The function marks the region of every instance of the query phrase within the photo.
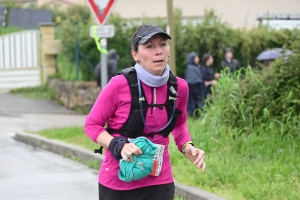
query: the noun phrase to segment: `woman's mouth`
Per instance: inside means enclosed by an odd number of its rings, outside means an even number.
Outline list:
[[[157,60],[153,62],[159,64],[164,62],[164,60]]]

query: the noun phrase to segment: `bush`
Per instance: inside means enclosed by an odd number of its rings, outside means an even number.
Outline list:
[[[299,164],[300,116],[300,83],[300,53],[300,40],[299,33],[288,47],[296,53],[287,59],[280,59],[268,67],[260,71],[248,67],[245,76],[241,80],[236,72],[234,79],[224,73],[213,91],[212,103],[207,106],[203,117],[198,120],[188,121],[189,126],[195,145],[205,150],[207,167],[206,173],[198,176],[191,176],[199,171],[187,166],[182,171],[182,163],[186,160],[177,157],[173,158],[174,173],[178,181],[187,181],[191,184],[213,192],[228,199],[297,199],[299,191]]]
[[[91,61],[94,66],[99,59],[99,53],[94,43],[92,37],[90,39],[89,28],[92,24],[92,20],[90,16],[90,12],[87,7],[79,6],[74,6],[76,7],[71,7],[67,10],[67,14],[68,18],[62,21],[62,23],[58,26],[63,44],[63,55],[67,57],[68,61],[74,63],[74,69],[75,67],[75,52],[76,40],[77,38],[80,46],[80,49],[87,58]],[[90,80],[94,79],[94,73],[92,69],[80,58],[79,67],[82,76],[81,79],[84,80]]]
[[[218,85],[215,89],[213,98],[214,104],[211,109],[218,110],[218,115],[214,115],[214,119],[219,118],[218,123],[224,125],[230,129],[237,129],[244,133],[251,134],[256,132],[256,126],[260,125],[264,125],[268,126],[272,124],[278,128],[275,134],[299,136],[299,129],[300,124],[299,120],[300,106],[300,82],[299,84],[300,76],[300,58],[299,51],[300,37],[288,46],[294,51],[294,55],[290,55],[288,59],[285,58],[279,59],[267,68],[266,68],[261,71],[256,71],[250,68],[247,68],[246,77],[239,81],[231,78],[224,73]]]
[[[15,32],[22,31],[22,29],[17,27],[3,27],[1,28],[0,29],[0,35],[2,35],[11,33]]]

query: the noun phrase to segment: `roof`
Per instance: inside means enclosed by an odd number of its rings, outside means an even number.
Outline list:
[[[266,20],[264,19],[271,20],[300,20],[300,13],[263,13],[258,16],[257,20]]]

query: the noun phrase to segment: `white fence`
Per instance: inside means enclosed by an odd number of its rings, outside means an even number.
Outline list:
[[[27,31],[18,32],[0,36],[0,89],[7,89],[32,86],[37,86],[41,84],[40,65],[40,53],[39,55],[40,47],[40,34],[38,30],[31,30]]]

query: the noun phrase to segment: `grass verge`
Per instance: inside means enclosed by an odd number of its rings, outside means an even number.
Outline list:
[[[34,99],[44,99],[46,100],[55,99],[55,94],[53,90],[45,84],[43,84],[43,85],[35,87],[30,87],[14,89],[10,91],[11,93],[22,96]]]
[[[285,139],[283,142],[281,137],[257,137],[259,136],[246,137],[233,141],[232,136],[225,136],[220,140],[215,139],[205,132],[199,133],[200,120],[194,121],[190,118],[188,123],[196,145],[206,151],[206,157],[207,169],[203,174],[187,160],[177,149],[171,137],[170,140],[170,146],[171,162],[173,166],[173,171],[175,179],[180,182],[189,185],[196,186],[226,198],[239,200],[242,199],[297,199],[300,191],[300,183],[299,178],[300,174],[299,165],[300,161],[299,150],[299,141]],[[71,128],[44,130],[36,133],[49,138],[73,144],[90,150],[99,147],[83,134],[83,127],[69,127]],[[235,145],[242,145],[244,149],[240,152],[235,151]],[[89,166],[98,169],[98,165],[90,162]]]

